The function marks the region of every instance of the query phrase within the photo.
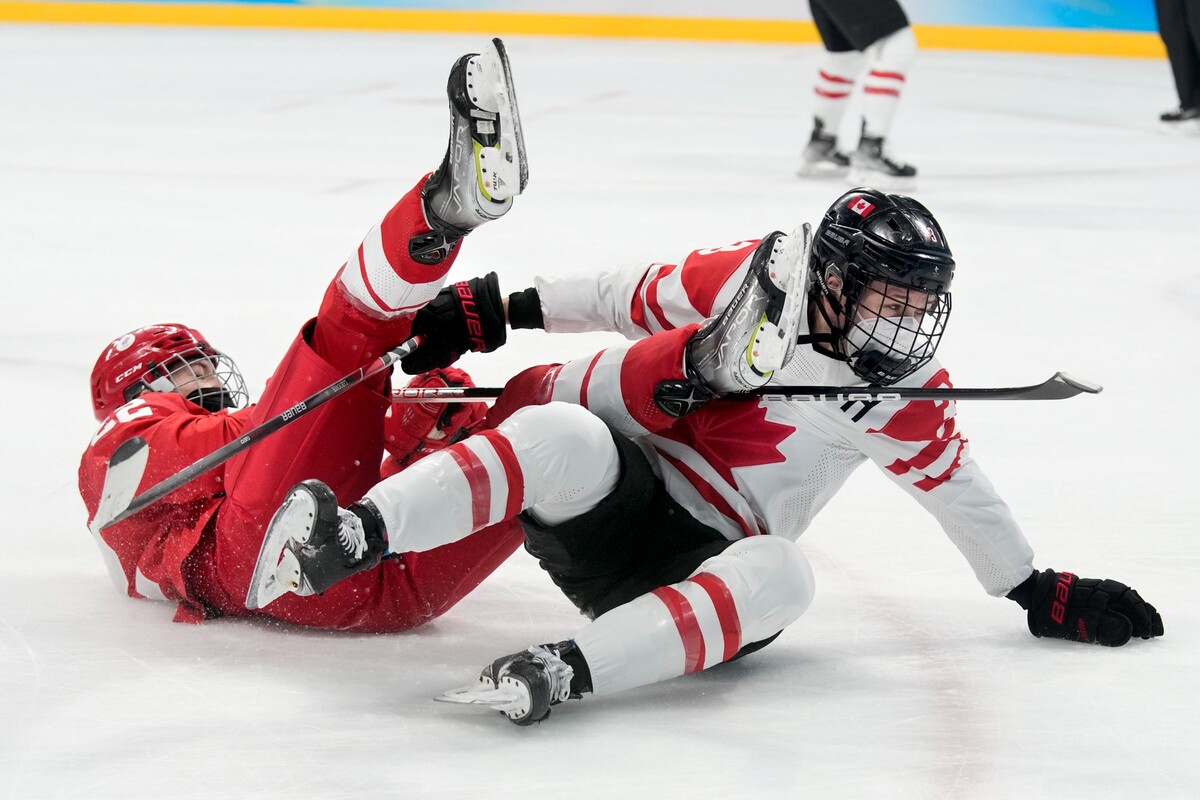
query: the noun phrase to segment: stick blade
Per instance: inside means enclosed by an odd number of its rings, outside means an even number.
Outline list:
[[[134,437],[121,444],[114,452],[108,464],[99,504],[91,526],[95,534],[111,525],[129,506],[134,497],[144,475],[149,455],[149,448],[145,439]]]
[[[1076,378],[1064,372],[1057,372],[1053,378],[1058,380],[1069,386],[1074,387],[1076,394],[1082,393],[1097,394],[1103,391],[1103,387],[1096,383],[1079,378]]]
[[[1042,399],[1049,400],[1070,398],[1082,394],[1097,394],[1101,392],[1103,387],[1093,382],[1071,376],[1064,372],[1058,372],[1037,388],[1036,394],[1031,394],[1030,399]]]

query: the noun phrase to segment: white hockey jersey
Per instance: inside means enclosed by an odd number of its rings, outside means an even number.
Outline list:
[[[622,369],[624,349],[618,347],[564,366],[555,375],[551,399],[582,403],[640,444],[663,479],[671,496],[700,520],[732,539],[766,533],[797,539],[857,467],[868,460],[931,513],[970,564],[986,592],[1001,597],[1032,574],[1032,550],[1007,507],[971,457],[968,444],[955,423],[955,404],[951,401],[830,402],[716,401],[658,432],[648,432],[626,406]],[[758,240],[747,240],[722,248],[694,251],[677,264],[654,263],[590,276],[536,279],[547,331],[553,332],[616,331],[633,340],[701,321],[720,312],[738,288]],[[773,384],[863,385],[847,365],[800,344],[786,367],[773,377]],[[903,386],[950,387],[949,375],[935,360],[896,385]]]

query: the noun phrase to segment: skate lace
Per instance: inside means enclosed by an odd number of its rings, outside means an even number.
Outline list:
[[[570,693],[570,683],[573,676],[573,669],[560,658],[555,651],[544,646],[531,646],[528,651],[532,654],[534,659],[542,664],[550,678],[550,693],[553,703],[560,703],[568,700]]]
[[[343,551],[356,560],[361,559],[367,548],[367,543],[361,521],[355,514],[348,512],[342,512],[337,534],[338,541]]]

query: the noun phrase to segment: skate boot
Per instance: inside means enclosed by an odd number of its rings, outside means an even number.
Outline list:
[[[1161,114],[1159,118],[1162,128],[1166,131],[1173,133],[1180,133],[1193,135],[1200,134],[1200,107],[1187,109],[1181,108]]]
[[[385,549],[385,529],[378,511],[370,501],[364,500],[351,506],[349,510],[340,509],[335,496],[328,486],[317,480],[306,480],[293,487],[269,524],[250,584],[246,600],[247,609],[261,608],[288,592],[302,596],[323,593],[338,581],[378,565]]]
[[[789,236],[776,232],[763,239],[750,258],[751,262],[741,285],[725,310],[694,333],[685,348],[685,381],[664,381],[655,388],[655,403],[668,415],[682,417],[714,397],[727,393],[751,391],[767,384],[776,370],[782,367],[792,355],[804,307],[803,279],[811,251],[811,227],[806,222]]]
[[[837,177],[848,174],[850,166],[850,158],[838,150],[836,135],[824,132],[824,125],[821,120],[815,119],[811,138],[802,156],[803,162],[798,172],[799,175],[809,177]]]
[[[851,163],[850,180],[858,185],[869,186],[876,186],[887,189],[900,189],[914,186],[917,170],[914,166],[898,161],[885,152],[885,138],[866,135],[865,128],[858,147],[850,157]]]
[[[571,691],[575,670],[564,659],[573,650],[577,659],[582,659],[572,640],[563,643],[533,646],[522,652],[500,658],[484,668],[476,684],[448,691],[436,699],[440,701],[488,706],[501,712],[517,725],[529,725],[540,722],[549,716],[551,707],[570,699],[579,699],[584,691],[590,691],[590,686],[577,691]]]
[[[506,51],[501,40],[496,38],[483,54],[471,54],[461,57],[451,70],[447,90],[452,120],[448,148],[442,163],[429,179],[422,191],[424,207],[432,233],[414,237],[410,244],[410,256],[422,263],[438,263],[462,236],[485,222],[499,218],[512,206],[512,198],[525,190],[528,178],[525,150],[514,85]]]

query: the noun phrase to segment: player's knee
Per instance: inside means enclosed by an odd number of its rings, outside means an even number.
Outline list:
[[[496,429],[511,442],[525,479],[525,495],[528,508],[547,522],[563,515],[573,515],[593,507],[611,492],[620,475],[620,459],[610,431],[602,421],[582,407],[554,401],[545,405],[526,407],[515,413]]]
[[[905,27],[873,43],[867,50],[873,69],[903,70],[908,67],[914,58],[917,51],[917,43],[911,27]]]
[[[809,562],[796,544],[780,536],[756,536],[737,542],[720,555],[706,561],[700,570],[715,574],[723,579],[733,595],[741,617],[743,641],[754,641],[774,634],[793,622],[805,612],[813,599],[815,582]]]
[[[523,407],[496,428],[513,442],[529,447],[536,447],[551,443],[569,451],[585,455],[616,450],[609,429],[599,418],[580,406],[558,402],[553,402],[543,405]]]

